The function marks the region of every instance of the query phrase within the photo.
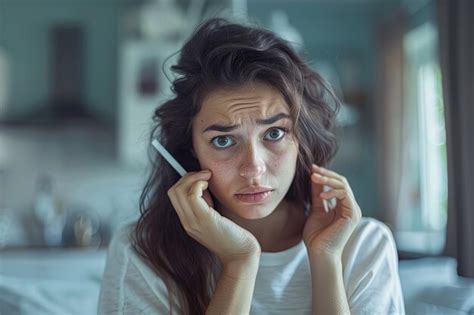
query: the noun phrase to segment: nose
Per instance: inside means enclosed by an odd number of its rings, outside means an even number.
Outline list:
[[[266,169],[264,158],[264,153],[259,151],[259,149],[255,145],[249,144],[245,148],[243,154],[243,158],[242,163],[240,169],[240,176],[250,179],[254,178],[258,178],[260,176],[265,173]]]

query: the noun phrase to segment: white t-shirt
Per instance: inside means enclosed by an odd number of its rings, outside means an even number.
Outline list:
[[[391,232],[383,223],[371,218],[362,218],[346,245],[342,256],[343,280],[351,314],[405,314],[405,311],[398,270],[398,260],[395,244]],[[118,230],[109,247],[107,261],[102,283],[98,310],[99,314],[169,314],[168,294],[165,284],[132,248],[129,239],[134,224],[130,224]],[[302,241],[295,246],[280,252],[262,252],[251,307],[250,314],[311,314],[311,276],[306,247]]]

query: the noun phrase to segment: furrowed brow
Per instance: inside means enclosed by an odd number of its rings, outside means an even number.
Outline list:
[[[291,117],[287,114],[283,113],[279,113],[279,114],[273,116],[265,119],[257,119],[257,124],[262,125],[269,125],[274,123],[279,120],[284,119],[288,119]],[[215,131],[225,132],[229,132],[234,130],[240,127],[240,125],[235,125],[227,126],[216,124],[215,124],[208,126],[203,132],[203,133],[214,130]]]

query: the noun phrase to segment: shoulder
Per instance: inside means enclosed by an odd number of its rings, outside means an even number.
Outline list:
[[[361,238],[372,236],[377,236],[386,239],[391,238],[392,234],[390,230],[387,225],[380,221],[376,219],[367,217],[362,217],[354,232],[354,236]]]
[[[120,268],[124,273],[130,264],[135,265],[140,262],[140,258],[138,254],[135,250],[132,244],[132,240],[134,229],[135,229],[136,221],[131,221],[118,228],[114,234],[108,247],[107,256],[107,260],[106,271],[111,268],[115,269]]]
[[[363,217],[348,241],[344,250],[342,258],[343,267],[343,275],[346,291],[351,309],[351,313],[356,314],[405,314],[398,269],[398,257],[394,240],[392,233],[388,227],[383,223],[375,219]]]
[[[396,247],[392,233],[388,227],[383,223],[373,218],[363,217],[353,232],[347,243],[343,253],[343,260],[349,260],[358,256],[365,256],[366,254],[378,252],[378,253],[385,252],[388,254],[396,256]]]
[[[380,273],[376,278],[377,280],[398,274],[398,257],[393,236],[389,228],[383,223],[375,219],[363,217],[348,241],[344,249],[342,257],[342,261],[344,268],[344,277],[347,283],[358,282],[367,277],[375,277],[376,274]]]
[[[137,221],[131,221],[117,229],[110,243],[108,248],[106,268],[104,275],[105,276],[109,270],[113,270],[114,275],[121,274],[125,277],[132,275],[134,270],[144,275],[151,275],[153,279],[159,279],[158,277],[151,267],[151,266],[145,258],[138,254],[133,245],[133,235]]]
[[[102,280],[100,297],[99,302],[99,313],[102,314],[117,311],[147,313],[155,311],[164,311],[168,310],[168,292],[164,282],[153,270],[146,260],[137,253],[132,244],[132,237],[136,222],[130,222],[120,228],[115,232],[108,249],[107,260]]]

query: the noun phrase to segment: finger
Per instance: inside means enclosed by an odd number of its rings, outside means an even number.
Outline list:
[[[326,201],[320,198],[320,194],[323,192],[324,186],[311,180],[311,205],[312,211],[327,213],[328,211],[328,205]]]
[[[325,176],[337,179],[341,181],[341,182],[345,182],[344,177],[337,173],[328,169],[315,165],[317,164],[312,164],[312,170],[321,174]]]
[[[189,173],[184,176],[175,184],[174,189],[175,190],[179,200],[182,200],[188,196],[190,189],[191,185],[193,185],[196,181],[201,180],[208,180],[211,175],[210,171],[209,173],[202,171],[201,172],[197,172]]]
[[[354,198],[355,199],[352,189],[349,184],[346,178],[334,172],[324,168],[318,166],[314,164],[312,164],[312,169],[317,172],[324,177],[330,179],[332,178],[338,180],[341,184],[342,182],[343,186],[332,186],[329,184],[323,183],[334,188],[343,188],[347,190],[348,194]]]
[[[196,222],[196,217],[188,203],[187,199],[188,199],[189,186],[194,182],[200,178],[208,179],[212,173],[203,172],[197,172],[189,173],[184,176],[170,189],[169,193],[170,199],[184,227],[188,228],[192,222]]]
[[[351,198],[348,198],[348,192],[345,190],[334,190],[330,191],[321,193],[321,198],[327,200],[325,199],[335,198],[341,201],[342,207],[335,207],[336,210],[340,216],[346,219],[351,219],[356,218],[361,216],[357,206],[352,202]]]
[[[185,216],[190,227],[195,227],[195,222],[196,224],[198,219],[196,216],[196,212],[195,205],[191,205],[190,202],[197,198],[202,200],[205,202],[202,198],[202,190],[199,194],[195,188],[193,191],[193,186],[197,183],[204,181],[207,189],[207,181],[211,174],[206,172],[196,172],[198,173],[193,173],[186,177],[182,184],[176,189],[178,196],[177,201],[183,210],[182,211]],[[196,196],[200,194],[199,198]]]
[[[189,190],[189,186],[197,180],[201,179],[202,178],[209,178],[211,174],[212,173],[208,170],[201,170],[203,171],[195,172],[190,172],[185,175],[178,180],[174,186],[177,190],[182,190],[187,192]]]
[[[323,199],[327,199],[336,198],[342,201],[343,200],[347,198],[347,191],[343,189],[339,189],[337,190],[333,190],[321,193],[320,196]]]
[[[329,186],[332,188],[337,189],[345,189],[346,187],[345,183],[344,183],[337,179],[331,178],[315,173],[314,172],[311,176],[311,180],[317,183]]]
[[[324,176],[329,177],[336,178],[345,185],[340,189],[333,190],[326,192],[324,192],[321,198],[329,202],[328,198],[329,199],[336,198],[341,200],[342,206],[338,208],[342,209],[342,216],[360,218],[362,217],[362,212],[360,208],[355,200],[354,194],[350,185],[345,177],[338,174],[325,168],[312,164],[313,171],[317,172]],[[326,185],[330,186],[329,184],[325,183]]]

